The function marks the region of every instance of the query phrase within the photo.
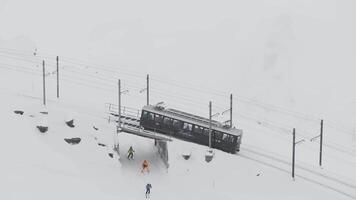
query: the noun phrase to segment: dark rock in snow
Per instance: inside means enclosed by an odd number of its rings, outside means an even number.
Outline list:
[[[113,153],[108,153],[108,154],[112,159],[113,157]]]
[[[209,163],[211,160],[212,162],[213,156],[214,158],[214,153],[212,149],[209,149],[206,153],[205,157],[205,161]]]
[[[97,144],[100,146],[106,147],[105,146],[107,145],[100,143]]]
[[[191,155],[189,154],[184,154],[182,155],[185,160],[188,160],[189,159]]]
[[[213,157],[212,155],[206,155],[205,157],[205,161],[208,162],[212,161]]]
[[[14,113],[17,114],[23,115],[24,113],[24,112],[19,110],[15,110]]]
[[[74,144],[79,144],[81,140],[81,138],[65,138],[64,140],[69,144],[76,145]]]
[[[74,124],[74,120],[73,119],[69,121],[66,121],[66,123],[69,127],[74,128],[75,127]]]
[[[42,126],[36,126],[42,134],[43,133],[44,133],[48,131],[48,127]]]
[[[46,111],[43,111],[39,113],[43,114],[48,114],[48,112]]]
[[[98,130],[98,128],[94,126],[92,127],[96,130]]]

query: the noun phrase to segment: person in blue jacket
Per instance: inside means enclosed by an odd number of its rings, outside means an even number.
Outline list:
[[[146,198],[149,198],[150,197],[150,193],[152,186],[150,183],[147,183],[146,188]]]

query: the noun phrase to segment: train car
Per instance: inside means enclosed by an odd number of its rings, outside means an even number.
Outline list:
[[[209,146],[209,119],[188,113],[173,109],[168,109],[158,106],[147,105],[143,107],[140,119],[140,124],[144,129],[157,132],[162,134],[167,135],[187,141]],[[212,135],[211,144],[213,148],[219,149],[227,152],[234,153],[240,150],[240,146],[243,133],[241,129],[232,128],[224,125],[217,121],[213,120],[211,121]]]

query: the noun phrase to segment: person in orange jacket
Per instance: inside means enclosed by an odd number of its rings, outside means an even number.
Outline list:
[[[149,172],[149,164],[147,160],[144,160],[142,164],[142,168],[141,172],[143,173],[145,171]]]

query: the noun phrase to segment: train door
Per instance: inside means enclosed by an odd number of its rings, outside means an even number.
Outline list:
[[[167,134],[172,135],[173,131],[172,130],[172,121],[174,121],[170,118],[165,116],[163,118],[163,124],[162,128],[163,132],[165,132]]]
[[[155,127],[157,131],[158,131],[162,130],[163,126],[162,128],[163,124],[163,116],[159,115],[160,114],[155,114],[155,120],[154,118],[155,123]]]
[[[180,136],[179,133],[181,132],[183,124],[183,122],[179,120],[174,119],[173,122],[172,126],[174,134],[178,136]]]

